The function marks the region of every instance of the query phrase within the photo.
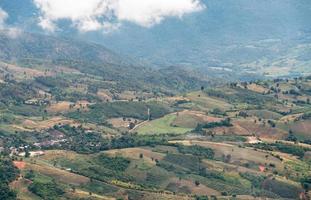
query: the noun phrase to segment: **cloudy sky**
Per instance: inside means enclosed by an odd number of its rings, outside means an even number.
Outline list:
[[[39,15],[36,16],[38,24],[42,29],[53,32],[58,29],[57,23],[62,20],[70,21],[71,26],[82,32],[117,29],[115,28],[121,27],[123,22],[130,22],[146,28],[159,24],[165,20],[166,18],[173,17],[182,19],[184,15],[204,10],[207,7],[199,0],[32,0],[32,2],[39,10]],[[4,25],[6,19],[11,16],[0,8],[0,26]]]

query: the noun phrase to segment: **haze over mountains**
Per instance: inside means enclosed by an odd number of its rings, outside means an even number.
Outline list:
[[[64,37],[72,37],[82,41],[94,42],[102,45],[123,56],[127,56],[144,63],[155,66],[179,66],[197,68],[209,74],[230,74],[237,70],[243,75],[255,72],[258,75],[297,75],[311,72],[306,65],[310,64],[311,28],[311,2],[307,0],[296,1],[292,0],[260,1],[252,0],[232,0],[220,1],[214,0],[192,1],[201,4],[193,6],[193,10],[183,10],[182,17],[171,16],[163,11],[162,15],[159,14],[160,22],[154,22],[152,17],[145,19],[146,23],[150,21],[151,25],[145,24],[142,20],[131,21],[132,17],[128,20],[118,21],[118,16],[107,20],[111,25],[97,30],[81,31],[68,15],[58,15],[54,13],[45,13],[42,1],[35,1],[1,0],[0,7],[9,14],[5,22],[8,26],[20,28],[25,31]],[[54,32],[49,32],[38,25],[43,16],[44,18],[53,14],[55,19],[52,24],[58,27]]]

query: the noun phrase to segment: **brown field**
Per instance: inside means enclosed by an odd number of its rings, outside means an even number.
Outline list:
[[[67,196],[70,196],[70,198],[74,197],[78,199],[82,199],[81,198],[85,199],[89,199],[91,198],[93,200],[116,200],[116,198],[104,196],[102,195],[92,193],[91,197],[89,193],[89,192],[78,189],[77,188],[75,192],[68,192]]]
[[[68,73],[73,74],[71,73],[80,74],[82,73],[77,70],[72,68],[71,68],[60,66],[55,66],[52,70],[50,69],[40,69],[21,67],[17,66],[13,64],[9,64],[1,62],[0,63],[0,69],[4,70],[5,71],[14,75],[14,78],[18,79],[16,80],[32,79],[36,77],[43,76],[53,76],[59,73]]]
[[[223,119],[216,117],[208,116],[203,112],[187,110],[185,110],[181,112],[177,112],[179,113],[175,115],[177,116],[176,118],[172,124],[173,125],[175,125],[179,127],[194,128],[196,127],[198,123],[202,123],[217,122],[221,121]]]
[[[53,74],[50,72],[46,72],[35,69],[26,68],[17,66],[16,65],[1,63],[0,68],[10,73],[14,74],[14,77],[18,79],[30,79],[41,76],[50,76]]]
[[[112,118],[108,120],[107,119],[108,123],[111,123],[109,124],[113,125],[113,127],[118,128],[128,128],[128,127],[131,121],[132,122],[136,124],[143,122],[142,121],[137,119],[131,118],[126,118],[125,122],[123,119],[124,118]],[[135,122],[136,120],[136,123]]]
[[[70,85],[66,90],[69,92],[77,92],[81,93],[86,94],[88,90],[88,86],[85,84],[77,84],[73,85]]]
[[[73,126],[77,126],[80,124],[75,123],[73,120],[65,119],[61,117],[53,117],[47,120],[41,121],[35,121],[26,119],[22,124],[22,127],[27,129],[38,130],[43,130],[48,129],[56,125],[62,124],[63,125],[68,124]]]
[[[265,93],[269,91],[269,89],[257,84],[253,83],[252,84],[248,84],[247,87],[247,89],[258,93]]]
[[[212,169],[217,171],[221,171],[225,170],[227,172],[232,172],[245,173],[262,174],[259,170],[251,169],[245,167],[232,164],[226,163],[219,161],[213,161],[204,159],[203,162],[208,168],[208,169]]]
[[[277,140],[283,143],[294,145],[296,145],[307,148],[311,149],[311,145],[309,144],[297,142],[299,143],[296,143],[291,141],[279,140]]]
[[[53,113],[58,113],[67,112],[71,110],[73,110],[73,111],[77,109],[84,110],[82,111],[87,111],[88,109],[88,105],[90,105],[90,102],[86,101],[77,101],[76,103],[65,101],[61,101],[63,102],[53,103],[47,108],[47,110],[48,112]],[[73,105],[73,106],[70,110],[70,106]]]
[[[99,91],[98,89],[97,95],[101,100],[106,101],[111,101],[112,99],[112,95],[109,91],[101,89]]]
[[[13,161],[14,166],[21,170],[25,168],[26,164],[25,162],[21,161]]]
[[[285,123],[286,122],[291,122],[296,120],[300,118],[303,114],[304,113],[301,113],[297,114],[287,115],[283,117],[278,121]]]
[[[30,129],[29,129],[19,125],[14,124],[12,125],[11,126],[13,130],[23,131],[30,132],[34,130]]]
[[[293,132],[303,136],[310,139],[311,137],[311,120],[304,120],[306,121],[301,121],[295,122],[295,123],[290,125],[290,128]]]
[[[285,131],[281,129],[275,128],[270,127],[270,125],[266,123],[266,125],[262,125],[264,124],[258,122],[255,124],[253,120],[239,120],[235,122],[234,121],[234,126],[237,126],[242,128],[247,131],[249,135],[253,135],[253,134],[262,138],[267,138],[280,139],[287,135],[288,133]]]
[[[170,141],[173,143],[181,143],[185,145],[199,145],[205,147],[212,148],[215,152],[215,157],[222,158],[223,155],[231,155],[231,159],[230,163],[234,164],[238,164],[238,165],[242,163],[253,162],[257,164],[263,165],[266,163],[271,163],[275,164],[276,168],[279,170],[283,170],[283,166],[282,162],[278,159],[274,157],[269,155],[269,153],[267,153],[260,151],[256,151],[252,149],[248,148],[241,148],[237,146],[229,144],[221,143],[217,143],[205,141],[195,141],[186,140],[182,141]],[[268,159],[267,160],[266,155],[268,155]]]
[[[61,101],[63,102],[53,103],[46,109],[48,110],[46,111],[55,113],[59,112],[68,111],[70,109],[70,105],[74,105],[73,104],[72,102]]]
[[[220,135],[240,135],[245,136],[253,134],[248,130],[237,123],[233,123],[233,126],[231,127],[218,127],[210,129],[213,133]]]
[[[118,95],[118,98],[122,100],[128,100],[135,99],[136,97],[136,93],[133,91],[124,91]]]
[[[44,152],[45,154],[41,156],[40,155],[40,159],[47,160],[47,161],[51,161],[56,160],[60,158],[65,158],[69,160],[75,160],[79,155],[79,157],[83,156],[71,151],[57,150],[49,150],[51,151],[46,151]]]
[[[161,193],[156,193],[144,192],[143,197],[144,200],[193,200],[193,197],[186,195],[177,195]]]
[[[202,184],[201,184],[198,186],[196,186],[194,182],[190,180],[187,180],[183,179],[179,180],[178,178],[171,178],[170,181],[170,183],[175,185],[178,189],[185,187],[191,191],[191,194],[200,195],[220,195],[220,192],[217,191]]]

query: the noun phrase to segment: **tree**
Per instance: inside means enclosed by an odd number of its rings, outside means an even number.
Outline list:
[[[0,158],[0,199],[9,200],[15,200],[16,198],[16,194],[15,192],[10,190],[8,183],[13,182],[11,181],[15,180],[19,173],[19,170],[14,166],[12,161],[9,159],[4,158]]]
[[[200,184],[200,183],[197,179],[195,182],[196,187],[197,186],[201,185]]]
[[[208,200],[210,199],[206,196],[197,196],[196,195],[195,200]]]
[[[7,200],[15,200],[16,198],[16,193],[13,191],[11,191],[8,185],[3,183],[0,183],[0,199]]]
[[[287,141],[291,141],[296,142],[298,141],[298,139],[294,134],[292,130],[289,130],[289,133],[286,139]]]
[[[30,153],[28,149],[26,147],[25,152],[25,158],[29,158],[30,157]]]
[[[133,129],[135,127],[135,123],[131,122],[129,124],[129,129]]]

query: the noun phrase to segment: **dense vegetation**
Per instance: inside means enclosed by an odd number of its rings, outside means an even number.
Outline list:
[[[12,200],[16,199],[16,193],[9,188],[8,184],[17,178],[17,177],[19,173],[18,169],[13,165],[12,161],[7,158],[1,156],[0,159],[0,199],[8,200]]]
[[[191,146],[178,145],[178,151],[183,154],[190,154],[203,158],[213,159],[214,157],[214,152],[213,150],[209,148],[205,148],[197,145]]]
[[[89,106],[89,111],[85,112],[76,111],[68,114],[69,117],[83,121],[90,122],[103,123],[106,119],[116,117],[124,117],[140,119],[144,120],[148,119],[148,109],[150,109],[151,119],[159,118],[163,116],[171,111],[167,106],[154,102],[147,102],[149,103],[141,102],[114,102],[112,103],[107,103],[92,105]]]
[[[29,190],[40,197],[45,200],[54,200],[58,199],[64,194],[64,190],[58,185],[56,183],[52,182],[45,183],[37,181],[34,181],[28,188]]]
[[[257,144],[249,145],[255,148],[267,150],[272,151],[279,151],[284,153],[288,153],[299,157],[302,158],[304,155],[306,151],[310,151],[310,149],[293,145],[289,144],[285,144],[280,142],[277,142],[272,144],[262,143]]]

